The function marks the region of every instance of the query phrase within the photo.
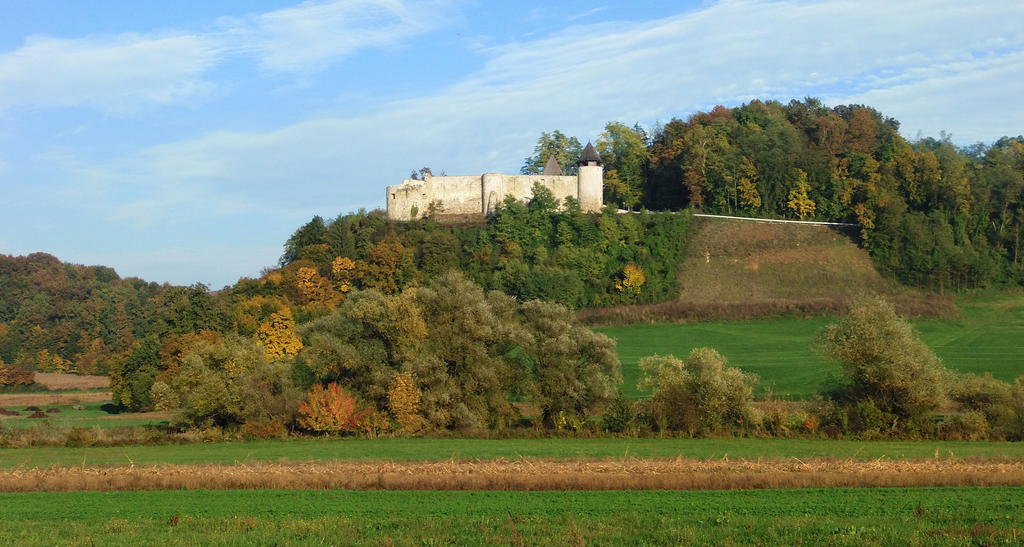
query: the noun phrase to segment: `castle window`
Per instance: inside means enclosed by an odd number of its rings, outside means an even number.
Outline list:
[[[394,193],[391,194],[391,199],[395,199],[396,198],[396,194]]]

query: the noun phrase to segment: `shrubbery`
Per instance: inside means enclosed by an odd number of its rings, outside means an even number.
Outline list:
[[[651,404],[652,415],[659,429],[671,431],[682,431],[691,436],[722,431],[740,427],[759,426],[760,415],[753,407],[753,385],[756,381],[756,377],[727,366],[726,358],[711,348],[695,348],[685,361],[672,356],[654,356],[641,359],[640,364],[643,376],[639,384],[640,389],[652,391]]]

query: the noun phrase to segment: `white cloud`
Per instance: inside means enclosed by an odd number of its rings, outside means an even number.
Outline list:
[[[324,2],[304,2],[294,7],[240,18],[223,18],[215,30],[200,32],[167,31],[155,33],[67,39],[40,36],[28,37],[20,48],[0,55],[0,112],[15,106],[54,107],[87,106],[118,112],[149,104],[168,104],[195,97],[214,87],[213,69],[230,58],[253,57],[269,72],[316,72],[362,48],[389,47],[438,26],[446,17],[447,3],[442,0],[335,0]]]
[[[39,106],[65,106],[90,105],[117,111],[129,109],[144,103],[165,104],[194,96],[210,86],[201,77],[218,59],[219,49],[215,42],[200,36],[183,35],[160,37],[123,35],[115,38],[66,40],[41,37],[28,38],[23,46],[13,52],[0,55],[0,111],[16,105]]]
[[[226,19],[222,21],[232,42],[237,43],[239,48],[256,54],[265,68],[280,72],[306,72],[320,70],[362,48],[392,46],[433,28],[440,22],[445,6],[438,2],[415,4],[399,0],[349,0],[329,2],[304,2],[298,6],[240,19]]]

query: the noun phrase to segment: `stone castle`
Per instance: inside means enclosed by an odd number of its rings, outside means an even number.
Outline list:
[[[510,195],[523,202],[531,198],[533,184],[538,183],[550,189],[556,198],[562,200],[568,196],[578,200],[583,211],[596,212],[602,209],[603,167],[600,156],[589,142],[580,156],[577,175],[564,175],[560,166],[553,157],[549,159],[542,173],[538,175],[517,175],[486,173],[482,175],[452,176],[431,176],[428,172],[422,180],[406,179],[401,184],[387,187],[387,215],[390,220],[411,220],[422,217],[433,209],[439,218],[472,215],[484,215],[494,211],[503,199]]]

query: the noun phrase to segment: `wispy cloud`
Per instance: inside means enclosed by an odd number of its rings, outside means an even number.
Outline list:
[[[90,106],[120,112],[152,104],[167,104],[198,97],[216,85],[211,71],[229,59],[252,56],[267,72],[315,73],[363,48],[389,47],[436,27],[444,21],[447,4],[444,0],[334,0],[321,2],[306,1],[294,7],[240,18],[223,18],[212,30],[196,31],[167,30],[154,33],[77,38],[28,37],[20,48],[0,55],[0,111],[17,106],[40,107]]]
[[[322,3],[308,1],[294,7],[238,19],[224,19],[220,22],[225,28],[226,41],[237,45],[239,49],[257,55],[263,68],[279,72],[304,72],[317,71],[363,48],[392,46],[436,27],[442,19],[447,4],[438,1],[414,3],[400,0],[348,0]]]
[[[209,84],[201,76],[219,60],[221,48],[215,41],[195,35],[147,36],[129,34],[111,38],[71,40],[41,37],[29,38],[18,50],[0,55],[0,111],[16,106],[35,106],[60,107],[84,105],[119,111],[127,110],[146,103],[165,104],[194,96],[208,89]]]

